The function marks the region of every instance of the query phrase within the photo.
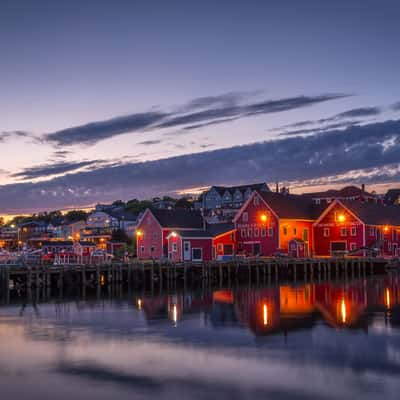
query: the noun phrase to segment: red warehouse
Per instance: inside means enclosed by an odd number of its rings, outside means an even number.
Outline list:
[[[136,233],[137,239],[137,253],[139,259],[159,259],[168,257],[168,242],[167,238],[170,233],[176,231],[204,231],[203,219],[200,212],[180,209],[174,210],[161,209],[153,210],[147,209],[140,220]]]
[[[268,192],[264,193],[254,192],[241,209],[234,220],[237,231],[238,253],[249,255],[271,256],[278,252],[288,253],[289,242],[295,239],[304,241],[304,248],[300,254],[306,256],[312,255],[313,250],[313,224],[320,212],[321,208],[313,203],[312,199],[302,196]]]
[[[341,252],[348,252],[357,256],[364,255],[366,249],[377,249],[378,253],[383,256],[399,256],[400,207],[373,203],[368,203],[357,201],[342,201],[336,200],[329,205],[314,224],[315,248],[316,255],[323,256],[331,256]]]
[[[234,255],[235,249],[235,241],[234,228],[233,224],[224,223],[222,224],[211,224],[207,226],[205,230],[179,230],[171,232],[168,236],[168,258],[172,261],[176,262],[189,261],[197,262],[204,261],[209,261],[216,258]]]

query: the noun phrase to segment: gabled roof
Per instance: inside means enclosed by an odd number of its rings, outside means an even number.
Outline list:
[[[223,234],[233,231],[235,228],[233,223],[218,223],[216,224],[211,224],[207,225],[205,230],[195,230],[177,231],[178,235],[184,238],[196,237],[207,238],[214,238]]]
[[[294,195],[271,192],[257,192],[278,217],[284,219],[315,220],[327,206],[315,205],[312,199],[301,195]]]
[[[361,188],[356,186],[351,185],[338,190],[332,189],[326,191],[310,193],[305,193],[304,196],[315,198],[345,198],[365,196],[372,197],[376,197],[374,194],[367,192]]]
[[[392,205],[385,205],[377,203],[373,203],[356,201],[339,201],[362,221],[366,224],[371,225],[379,225],[400,226],[400,207]]]
[[[256,184],[243,185],[226,187],[228,186],[211,186],[222,196],[227,190],[232,196],[236,190],[238,190],[243,193],[247,191],[246,190],[250,189],[252,191],[261,191],[265,186],[269,191],[268,185],[265,183],[254,183]]]
[[[200,211],[195,211],[183,209],[176,209],[172,210],[164,209],[155,209],[150,211],[151,212],[163,228],[176,228],[191,229],[203,229],[203,219]]]

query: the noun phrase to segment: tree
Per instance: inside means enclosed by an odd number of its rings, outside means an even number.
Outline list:
[[[112,232],[112,236],[111,240],[115,242],[123,242],[131,245],[132,241],[122,229],[117,229]]]
[[[87,219],[88,213],[82,210],[71,210],[65,214],[65,219],[69,222],[75,222]]]
[[[181,198],[177,200],[175,204],[175,208],[186,209],[191,209],[193,206],[192,202],[185,198]]]

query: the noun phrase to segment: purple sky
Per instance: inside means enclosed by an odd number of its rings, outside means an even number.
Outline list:
[[[287,182],[295,192],[307,191],[314,187],[363,182],[378,190],[397,185],[400,173],[400,113],[399,72],[400,3],[394,0],[372,1],[233,1],[78,1],[6,0],[0,2],[0,50],[1,58],[0,89],[0,214],[89,205],[99,202],[194,190],[213,184],[235,184],[258,181]]]

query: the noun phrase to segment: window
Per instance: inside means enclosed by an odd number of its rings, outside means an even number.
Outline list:
[[[394,229],[393,232],[393,239],[396,243],[398,240],[398,231]]]
[[[158,236],[157,233],[153,233],[153,239],[157,239]]]
[[[218,243],[217,248],[218,252],[223,252],[223,244],[222,243]]]
[[[231,232],[230,239],[232,242],[235,241],[235,235],[236,234],[232,233]]]
[[[286,236],[287,236],[288,230],[287,232],[287,227],[283,227],[282,232],[283,230],[283,235]]]
[[[202,261],[203,257],[203,252],[202,248],[193,248],[192,251],[192,261]]]
[[[375,227],[370,227],[370,231],[369,235],[374,237],[376,236],[376,232]]]
[[[347,236],[347,229],[345,228],[341,228],[340,231],[340,236],[345,237]]]
[[[271,227],[269,228],[268,229],[268,236],[271,237],[273,236],[273,228]]]
[[[248,222],[248,212],[243,212],[242,221],[244,222]]]
[[[175,252],[177,251],[177,243],[174,242],[172,245],[172,249],[174,253]]]
[[[253,200],[253,202],[254,206],[258,206],[259,204],[259,197],[256,195]]]
[[[247,236],[247,230],[245,229],[241,229],[241,236],[242,238],[246,238]]]
[[[265,237],[266,235],[266,229],[267,228],[263,227],[261,229],[261,237]]]
[[[252,228],[248,228],[248,230],[247,234],[249,238],[253,236],[253,229]]]
[[[303,231],[303,239],[306,243],[309,239],[309,232],[308,228],[305,228]]]
[[[351,236],[356,236],[356,227],[351,227]]]
[[[152,254],[155,250],[155,247],[153,246],[151,246],[151,252]]]
[[[226,255],[233,255],[233,245],[229,244],[225,244],[224,246],[223,244],[223,254]]]
[[[144,253],[145,251],[145,247],[143,246],[141,246],[141,252]]]
[[[323,232],[323,236],[325,237],[329,237],[330,235],[330,229],[328,228],[324,228]]]
[[[391,251],[392,247],[392,245],[389,241],[388,246],[388,251]]]
[[[293,235],[296,236],[297,234],[297,228],[293,228]]]
[[[350,243],[350,250],[352,251],[356,250],[357,246],[356,248],[356,243]]]
[[[260,228],[256,227],[254,229],[254,235],[255,237],[259,237],[259,229]]]

